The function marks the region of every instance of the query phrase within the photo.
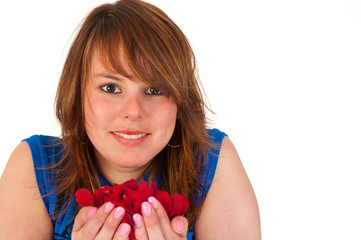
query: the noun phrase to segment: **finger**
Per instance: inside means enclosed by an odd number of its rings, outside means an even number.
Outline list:
[[[162,229],[159,222],[157,214],[154,209],[149,202],[143,202],[141,206],[141,209],[144,221],[144,225],[145,225],[148,236],[149,239],[154,240],[152,239],[160,240],[164,239],[164,237]]]
[[[129,234],[131,230],[131,228],[129,224],[127,223],[122,223],[118,228],[118,229],[115,234],[113,240],[123,240],[128,239]]]
[[[95,207],[84,207],[80,209],[74,221],[73,232],[76,232],[80,230],[89,220],[89,218],[90,218],[94,215],[97,210],[97,208]]]
[[[172,231],[171,227],[170,226],[170,221],[168,216],[165,210],[162,205],[157,199],[153,197],[149,197],[148,200],[148,201],[152,206],[156,213],[160,224],[162,229],[162,230],[167,232]]]
[[[134,228],[135,238],[138,240],[148,240],[147,231],[144,224],[143,217],[139,214],[134,214],[133,217],[134,225],[135,223]]]
[[[88,215],[88,220],[85,225],[76,231],[76,236],[79,236],[80,239],[94,239],[102,227],[106,219],[114,207],[114,204],[113,204],[109,202],[100,207],[96,212],[93,209],[89,210]]]
[[[178,217],[173,218],[172,222],[170,221],[168,216],[165,210],[162,205],[158,200],[153,197],[151,197],[147,200],[150,202],[157,214],[160,225],[162,229],[164,235],[166,239],[170,239],[175,237],[176,234],[181,237],[185,237],[187,233],[188,222],[186,218],[181,216],[176,216]]]
[[[104,224],[100,230],[96,237],[96,240],[99,239],[99,240],[112,239],[116,232],[118,228],[125,213],[125,211],[123,207],[118,207],[114,209],[113,210],[109,215],[106,220]]]
[[[178,234],[183,238],[186,237],[188,229],[188,221],[185,217],[181,216],[175,216],[171,221],[171,226],[173,231]]]

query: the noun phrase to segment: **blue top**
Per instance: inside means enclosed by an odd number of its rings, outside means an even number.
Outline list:
[[[57,197],[57,195],[52,193],[55,187],[51,180],[57,175],[53,168],[45,170],[43,169],[49,167],[60,161],[63,155],[63,146],[56,144],[59,139],[55,137],[39,135],[35,135],[25,140],[30,147],[34,164],[36,178],[40,193],[43,197],[43,201],[50,217],[54,216],[55,205]],[[211,184],[204,184],[205,189],[208,194],[214,176],[217,165],[220,148],[222,142],[226,134],[216,129],[208,129],[207,131],[210,136],[209,143],[214,143],[217,148],[209,149],[208,158],[203,178],[205,182]],[[70,240],[73,223],[73,218],[76,207],[75,197],[71,200],[71,204],[68,210],[55,221],[53,219],[54,235],[54,240]],[[187,239],[189,240],[194,239],[194,231],[193,228],[187,234]],[[101,184],[106,185],[110,184],[100,175]],[[157,181],[158,187],[161,184],[159,178]]]

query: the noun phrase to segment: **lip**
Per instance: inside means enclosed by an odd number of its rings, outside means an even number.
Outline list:
[[[147,132],[135,130],[121,130],[119,131],[112,131],[111,133],[114,138],[121,144],[124,146],[129,147],[134,147],[139,145],[143,143],[144,141],[148,139],[151,134]]]
[[[136,130],[121,130],[117,131],[113,131],[113,133],[120,133],[130,135],[136,135],[143,134],[147,134],[147,132]]]

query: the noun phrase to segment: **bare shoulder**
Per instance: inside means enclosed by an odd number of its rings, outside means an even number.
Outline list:
[[[0,181],[0,240],[6,239],[8,240],[17,239],[52,239],[52,224],[42,199],[37,185],[30,148],[26,142],[21,142],[15,149],[9,159]]]
[[[214,179],[209,192],[203,205],[196,226],[196,233],[197,239],[226,239],[249,240],[261,240],[260,219],[257,201],[251,184],[236,150],[233,144],[229,138],[225,137],[222,144],[216,171]]]

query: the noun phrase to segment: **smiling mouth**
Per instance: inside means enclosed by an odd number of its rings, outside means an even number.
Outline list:
[[[133,140],[141,138],[149,134],[149,133],[133,134],[128,134],[117,132],[111,132],[116,135],[124,138],[127,139]]]

